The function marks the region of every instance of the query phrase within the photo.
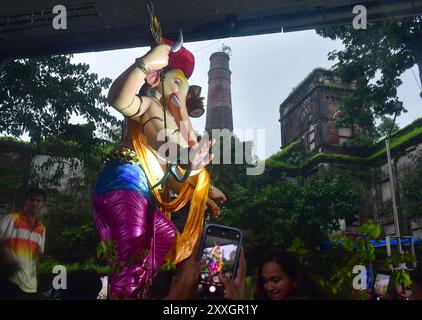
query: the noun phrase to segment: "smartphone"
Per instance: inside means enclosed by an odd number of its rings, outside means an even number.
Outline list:
[[[387,294],[391,276],[388,274],[377,273],[374,284],[374,290],[376,294],[382,298],[386,297]]]
[[[210,224],[205,227],[200,253],[200,258],[206,263],[200,273],[199,286],[200,297],[207,299],[221,299],[224,295],[224,289],[217,275],[222,274],[233,279],[236,277],[242,240],[242,234],[239,229],[215,224]]]

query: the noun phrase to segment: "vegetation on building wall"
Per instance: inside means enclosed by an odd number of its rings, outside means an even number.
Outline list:
[[[402,209],[408,214],[412,216],[418,217],[422,217],[422,158],[412,160],[415,162],[415,167],[405,173],[403,177],[400,181],[400,187],[401,193],[404,198]]]
[[[371,166],[378,161],[386,159],[385,143],[383,139],[375,145],[365,149],[359,148],[361,156],[355,156],[341,153],[325,152],[313,152],[306,155],[301,147],[300,141],[293,142],[277,153],[273,155],[266,160],[265,165],[271,168],[285,169],[287,172],[296,173],[307,169],[316,163],[333,161],[352,164]],[[395,132],[391,137],[390,148],[393,154],[405,149],[417,142],[422,140],[422,118],[419,118],[409,125],[402,129]],[[296,159],[300,159],[300,161],[292,161],[291,158]],[[347,151],[347,146],[342,148]],[[298,152],[303,152],[299,156]]]

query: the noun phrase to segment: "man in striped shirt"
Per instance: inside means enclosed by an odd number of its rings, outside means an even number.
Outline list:
[[[37,286],[37,278],[39,259],[44,250],[45,236],[45,226],[37,219],[37,215],[41,212],[44,207],[46,200],[45,192],[41,189],[37,188],[32,188],[26,193],[23,212],[9,214],[3,217],[0,221],[0,239],[4,240],[9,251],[19,264],[20,268],[10,279],[11,282],[17,285],[20,295],[23,299],[27,298],[32,299],[36,298]]]

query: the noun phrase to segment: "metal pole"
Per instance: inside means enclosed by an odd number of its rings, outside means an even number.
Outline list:
[[[400,231],[396,201],[394,183],[394,182],[391,159],[389,141],[389,137],[385,138],[387,158],[388,162],[387,161],[388,168],[390,185],[391,195],[393,210],[393,214],[395,229],[395,235],[400,238]],[[399,243],[399,249],[401,246]],[[400,243],[400,239],[399,242]]]

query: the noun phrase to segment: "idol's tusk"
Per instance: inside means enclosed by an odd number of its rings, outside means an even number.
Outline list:
[[[171,51],[173,52],[177,52],[182,48],[183,44],[183,34],[181,30],[179,30],[179,37],[177,41],[171,46]]]
[[[180,101],[177,96],[173,94],[171,99],[173,103],[176,107],[181,108],[181,104]]]

